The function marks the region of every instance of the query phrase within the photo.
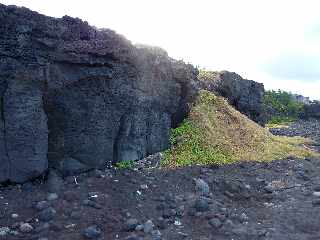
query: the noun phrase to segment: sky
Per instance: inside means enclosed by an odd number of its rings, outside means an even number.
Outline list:
[[[24,6],[49,16],[60,17],[67,15],[80,18],[99,28],[110,28],[123,35],[134,43],[140,43],[159,46],[165,49],[170,56],[209,70],[226,70],[236,72],[245,78],[264,83],[266,89],[280,89],[308,96],[312,99],[320,99],[320,0],[194,0],[85,0],[51,0],[0,0],[2,4]]]

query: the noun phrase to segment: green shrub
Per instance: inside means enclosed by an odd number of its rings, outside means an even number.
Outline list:
[[[273,124],[277,124],[286,122],[290,122],[296,120],[302,111],[303,110],[303,106],[304,104],[294,99],[293,95],[291,93],[284,91],[279,90],[277,91],[272,90],[270,91],[266,91],[264,97],[264,104],[271,107],[278,112],[276,116],[272,116],[270,120],[269,119],[269,123]]]
[[[127,160],[129,161],[125,161],[117,162],[115,165],[116,167],[120,169],[129,169],[133,168],[134,164],[134,161],[132,160]]]

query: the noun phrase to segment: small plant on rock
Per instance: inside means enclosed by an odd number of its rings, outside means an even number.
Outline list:
[[[129,169],[133,168],[134,164],[134,161],[132,160],[124,160],[126,161],[121,161],[116,163],[115,166],[119,169]]]

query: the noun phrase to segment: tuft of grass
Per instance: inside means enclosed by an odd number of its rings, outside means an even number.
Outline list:
[[[274,136],[266,129],[252,121],[229,105],[224,98],[216,96],[210,92],[202,90],[199,95],[197,102],[193,107],[188,118],[177,128],[171,131],[171,149],[165,151],[163,165],[172,167],[198,164],[202,165],[211,164],[227,164],[239,161],[268,161],[287,158],[293,156],[299,158],[318,155],[306,147],[311,140],[299,137],[286,137]]]
[[[134,161],[132,160],[130,161],[129,159],[128,161],[124,161],[118,162],[115,164],[116,167],[120,169],[130,169],[134,167]]]
[[[297,120],[298,119],[294,117],[282,116],[275,116],[271,118],[266,125],[266,127],[271,128],[278,128],[287,127],[293,122]]]

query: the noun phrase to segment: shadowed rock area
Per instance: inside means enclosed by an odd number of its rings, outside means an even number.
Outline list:
[[[0,5],[0,97],[1,101],[0,136],[0,182],[8,180],[16,182],[22,182],[42,174],[50,166],[56,168],[66,174],[96,167],[124,160],[135,160],[165,149],[169,143],[169,131],[172,126],[176,126],[187,114],[189,107],[196,95],[197,70],[190,65],[171,59],[163,49],[143,46],[134,46],[123,37],[110,30],[97,30],[79,19],[70,18],[66,16],[60,19],[47,17],[23,8]]]
[[[316,119],[320,119],[320,102],[316,101],[313,102],[309,104],[305,104],[301,115],[300,117],[304,119],[312,119],[312,118]]]

